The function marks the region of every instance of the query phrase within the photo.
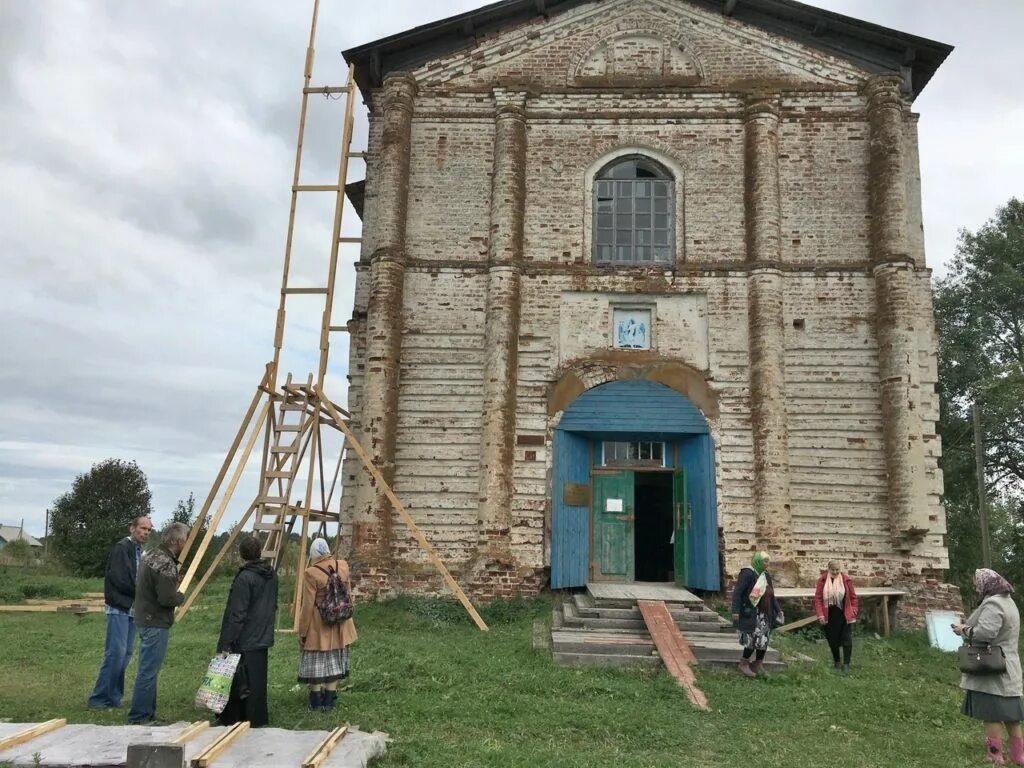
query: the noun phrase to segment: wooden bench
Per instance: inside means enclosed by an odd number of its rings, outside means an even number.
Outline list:
[[[872,603],[876,621],[881,628],[883,636],[888,636],[895,621],[895,612],[898,600],[906,594],[902,591],[885,588],[864,587],[855,589],[860,603]],[[789,599],[804,599],[813,601],[815,588],[801,588],[775,587],[776,598],[780,600]],[[866,613],[867,606],[861,605],[861,614]]]

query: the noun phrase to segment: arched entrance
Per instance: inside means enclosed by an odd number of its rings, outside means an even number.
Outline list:
[[[551,576],[552,589],[586,585],[586,581],[671,581],[694,589],[717,590],[720,586],[713,442],[704,415],[687,397],[666,385],[646,380],[622,380],[599,385],[582,393],[566,409],[553,436]]]

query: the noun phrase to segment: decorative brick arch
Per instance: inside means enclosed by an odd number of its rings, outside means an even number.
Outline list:
[[[575,55],[569,65],[568,84],[586,87],[603,86],[608,87],[623,86],[644,87],[700,85],[706,78],[706,66],[700,53],[694,49],[681,27],[667,29],[653,20],[638,20],[634,18],[623,20],[613,25],[611,31]]]
[[[575,363],[566,368],[560,377],[548,387],[547,398],[549,419],[562,412],[582,393],[599,385],[622,380],[645,380],[663,384],[688,398],[703,414],[709,423],[715,423],[719,414],[719,394],[710,385],[704,373],[684,363],[674,360],[657,359],[652,361],[634,364],[609,360],[592,360]]]

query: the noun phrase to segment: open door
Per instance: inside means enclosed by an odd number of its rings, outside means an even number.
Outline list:
[[[681,469],[673,473],[674,549],[673,558],[675,583],[680,586],[688,586],[688,564],[687,551],[689,520],[691,515],[686,490],[686,475],[685,470]]]
[[[635,572],[634,539],[634,525],[635,517],[633,472],[621,472],[594,474],[593,479],[593,511],[594,529],[593,564],[595,579],[633,581]]]

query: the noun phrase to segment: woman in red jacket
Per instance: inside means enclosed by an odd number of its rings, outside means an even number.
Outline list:
[[[859,605],[853,582],[847,574],[841,572],[839,564],[835,561],[829,561],[827,570],[823,571],[817,582],[814,600],[815,612],[822,626],[832,654],[835,670],[843,672],[849,672],[852,649],[852,626],[857,620]],[[843,652],[843,660],[840,664],[840,647]]]

